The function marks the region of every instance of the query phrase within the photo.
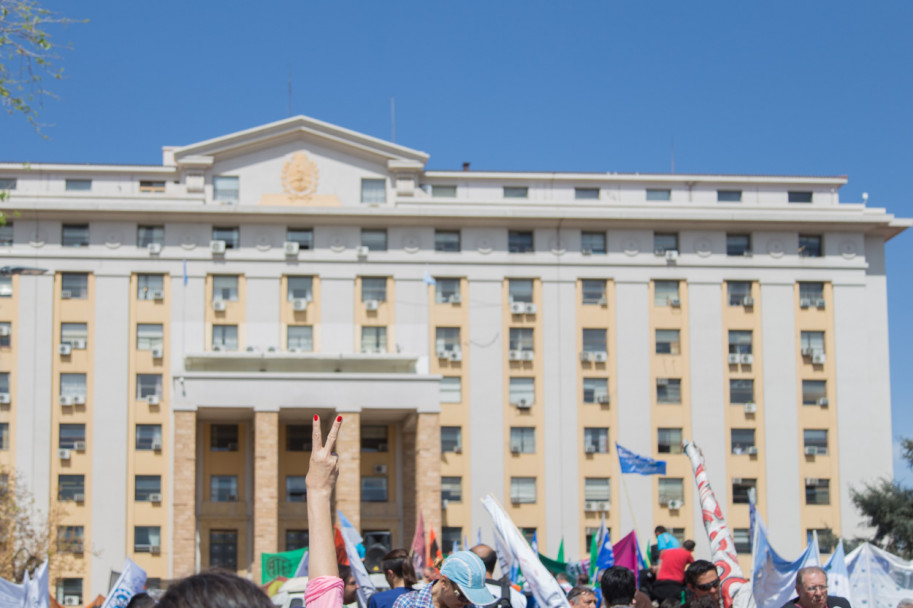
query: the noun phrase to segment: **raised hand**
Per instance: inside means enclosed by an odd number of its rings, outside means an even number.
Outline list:
[[[327,436],[326,443],[323,443],[319,416],[315,415],[313,422],[313,442],[308,472],[306,478],[309,538],[309,575],[312,579],[321,576],[338,576],[330,500],[339,472],[338,456],[333,452],[342,421],[342,417],[338,415]]]
[[[338,456],[333,452],[343,417],[337,416],[328,434],[325,445],[323,442],[319,416],[314,415],[312,447],[309,467],[306,479],[308,497],[320,493],[330,494],[335,486],[339,471]]]

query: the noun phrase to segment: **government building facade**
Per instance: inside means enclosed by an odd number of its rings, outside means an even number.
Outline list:
[[[19,212],[0,231],[0,464],[15,470],[43,506],[59,505],[58,549],[68,556],[52,573],[52,588],[63,605],[83,605],[108,589],[110,575],[130,556],[154,579],[169,580],[216,564],[260,580],[260,554],[307,546],[306,476],[312,416],[344,416],[336,505],[372,542],[409,546],[419,513],[444,547],[493,537],[480,497],[492,493],[547,556],[563,541],[571,559],[586,555],[589,535],[604,515],[615,539],[636,527],[643,541],[659,523],[708,547],[683,439],[697,442],[740,551],[748,558],[748,495],[753,489],[778,551],[796,555],[813,529],[850,537],[862,532],[849,490],[872,478],[893,474],[884,242],[911,225],[881,209],[838,200],[845,177],[449,171],[428,170],[425,153],[301,116],[190,145],[164,148],[161,166],[0,163],[0,190],[10,193],[5,208]],[[668,463],[666,476],[621,476],[615,443]]]

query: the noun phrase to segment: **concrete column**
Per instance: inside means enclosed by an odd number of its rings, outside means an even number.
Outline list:
[[[340,470],[336,486],[335,499],[336,509],[342,512],[357,530],[360,530],[360,511],[361,503],[360,482],[361,478],[360,453],[360,412],[343,412],[344,423],[336,444],[336,452],[339,456]],[[329,424],[324,428],[325,432],[329,430]]]
[[[414,534],[418,517],[417,504],[416,464],[416,416],[412,415],[404,423],[401,430],[402,462],[402,495],[403,517],[403,538],[397,546],[410,548]]]
[[[441,538],[442,533],[441,522],[441,461],[440,438],[440,416],[436,413],[419,413],[417,417],[415,460],[415,479],[417,508],[421,510],[426,526],[434,528],[437,538]]]
[[[173,544],[172,578],[179,578],[194,574],[196,567],[196,436],[196,411],[176,411],[174,415],[174,435]]]
[[[254,474],[253,499],[254,505],[253,580],[260,580],[261,560],[259,556],[263,553],[274,553],[278,549],[278,443],[279,437],[278,412],[254,412]]]

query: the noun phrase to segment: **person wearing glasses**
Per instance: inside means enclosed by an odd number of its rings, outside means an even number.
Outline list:
[[[493,603],[497,600],[486,587],[486,571],[482,560],[475,554],[469,551],[460,551],[452,554],[442,562],[440,576],[430,584],[418,591],[413,591],[400,596],[393,604],[393,608],[463,608],[468,605],[485,606]]]
[[[690,594],[693,598],[710,597],[718,602],[720,598],[720,586],[721,582],[715,564],[706,560],[698,559],[689,565],[685,571],[685,581],[686,587]]]
[[[798,570],[796,577],[796,586],[797,596],[785,604],[782,608],[851,608],[849,601],[845,598],[838,596],[831,596],[827,594],[827,575],[822,568],[815,566],[810,566]]]

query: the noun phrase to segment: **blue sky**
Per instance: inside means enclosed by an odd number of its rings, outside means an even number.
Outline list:
[[[456,169],[469,160],[473,169],[668,172],[673,142],[676,172],[774,174],[849,175],[841,200],[856,202],[868,191],[870,205],[913,218],[909,181],[913,163],[913,2],[777,1],[764,2],[594,1],[559,2],[500,0],[357,2],[177,2],[170,0],[147,3],[101,0],[80,3],[55,1],[44,6],[90,22],[53,31],[57,39],[73,46],[60,57],[67,78],[53,86],[60,99],[46,101],[40,113],[48,139],[42,139],[20,118],[0,115],[0,161],[161,163],[161,145],[182,145],[287,117],[289,76],[292,80],[291,114],[303,114],[389,140],[391,98],[396,100],[396,142],[431,153],[430,169]],[[911,353],[904,343],[913,336],[909,302],[913,300],[908,260],[913,259],[913,231],[887,243],[894,435],[913,436]],[[913,476],[897,462],[896,475],[910,483]]]

